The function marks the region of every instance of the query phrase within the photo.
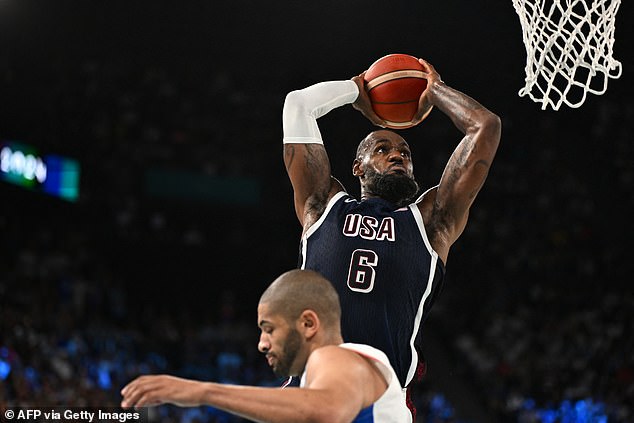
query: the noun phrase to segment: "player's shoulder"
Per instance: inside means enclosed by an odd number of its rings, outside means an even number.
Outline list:
[[[343,358],[348,357],[355,352],[337,345],[327,345],[318,348],[313,351],[310,358],[316,360],[325,360],[333,358]]]
[[[420,205],[433,204],[434,199],[435,200],[438,189],[438,185],[437,185],[428,189],[419,196],[414,202],[414,204]]]
[[[350,342],[339,345],[341,348],[348,349],[362,356],[376,360],[381,361],[389,361],[385,353],[382,351],[372,346],[367,344],[355,343],[348,343]]]
[[[311,354],[307,363],[307,367],[315,366],[320,367],[327,366],[329,367],[334,366],[350,370],[356,365],[363,365],[364,359],[359,353],[351,349],[336,345],[327,345],[316,349]]]
[[[360,364],[352,351],[348,351],[335,345],[326,345],[318,348],[312,351],[307,360],[303,377],[304,382],[304,386],[311,386],[316,383],[323,384],[336,384],[346,380],[358,378],[364,371],[360,368]]]
[[[416,200],[413,204],[417,206],[422,215],[425,222],[428,222],[432,212],[438,189],[438,185],[430,188],[421,194]]]
[[[342,207],[347,209],[348,208],[353,207],[359,204],[359,201],[355,197],[351,195],[347,192],[343,190],[337,192],[331,196],[326,207],[326,211],[334,207],[340,208]]]

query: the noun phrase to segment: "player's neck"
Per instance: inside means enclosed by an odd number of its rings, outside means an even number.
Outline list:
[[[364,187],[362,187],[361,190],[361,200],[365,200],[373,198],[379,198],[383,199],[380,195],[376,194],[369,190]]]
[[[315,349],[318,348],[330,345],[339,345],[344,342],[340,332],[333,331],[329,331],[321,334],[321,336],[316,340],[315,345]]]

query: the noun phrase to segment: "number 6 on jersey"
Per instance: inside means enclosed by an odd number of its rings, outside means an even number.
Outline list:
[[[373,250],[358,249],[352,252],[347,282],[348,287],[353,291],[366,293],[372,291],[374,284],[376,270],[375,267],[378,263],[378,256]]]

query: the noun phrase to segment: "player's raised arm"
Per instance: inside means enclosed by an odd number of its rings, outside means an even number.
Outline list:
[[[283,110],[284,162],[294,190],[294,203],[297,216],[305,230],[321,216],[329,199],[337,192],[343,189],[338,181],[332,177],[330,164],[316,120],[333,109],[355,101],[360,91],[353,80],[340,81],[322,82],[303,89],[290,92],[286,97]]]
[[[469,209],[485,181],[499,144],[501,133],[501,123],[499,117],[470,97],[446,85],[432,66],[421,59],[421,63],[427,68],[428,87],[421,97],[418,116],[423,116],[431,106],[435,106],[449,117],[464,136],[452,154],[445,168],[431,205],[427,206],[425,200],[420,205],[427,208],[427,225],[430,229],[432,246],[445,263],[450,247],[460,235],[466,225]]]

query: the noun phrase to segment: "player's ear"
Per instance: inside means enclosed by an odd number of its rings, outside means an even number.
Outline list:
[[[313,310],[308,309],[303,311],[298,320],[299,331],[303,334],[306,339],[312,338],[317,332],[321,326],[320,322],[319,317]]]
[[[361,177],[365,174],[364,173],[363,167],[361,162],[358,158],[353,161],[352,172],[355,177]]]

